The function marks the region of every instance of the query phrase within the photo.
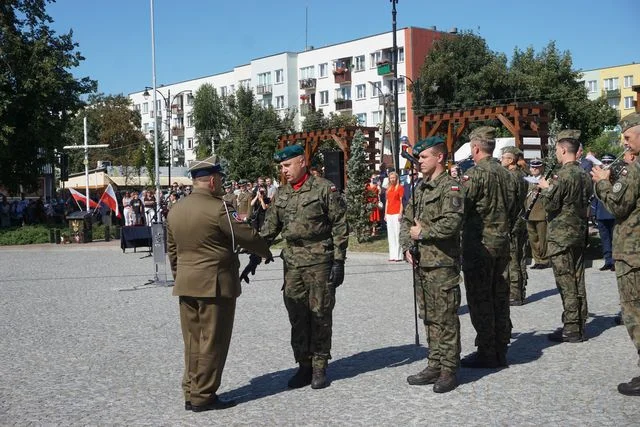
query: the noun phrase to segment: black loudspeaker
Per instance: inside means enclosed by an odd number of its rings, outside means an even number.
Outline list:
[[[342,151],[323,151],[324,163],[324,177],[332,182],[340,192],[344,192],[344,155]]]

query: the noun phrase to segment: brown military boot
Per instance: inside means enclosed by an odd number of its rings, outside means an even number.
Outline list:
[[[424,385],[431,384],[435,383],[440,375],[440,369],[438,369],[427,366],[427,367],[418,373],[407,377],[407,382],[411,385]]]
[[[321,389],[327,387],[326,376],[326,367],[313,367],[311,385],[311,389]]]
[[[449,371],[443,370],[435,383],[432,390],[436,393],[445,393],[453,390],[457,387],[458,383],[455,373]]]
[[[585,341],[584,335],[579,332],[565,332],[563,328],[559,328],[552,333],[547,336],[550,341],[563,343],[561,342],[577,343]]]
[[[310,364],[303,364],[301,363],[297,371],[294,375],[288,382],[288,388],[300,388],[311,384],[312,380],[312,368]]]

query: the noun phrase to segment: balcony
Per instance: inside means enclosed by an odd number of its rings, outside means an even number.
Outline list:
[[[351,110],[352,108],[352,100],[338,99],[336,99],[335,102],[336,110],[338,111]]]
[[[334,76],[334,80],[336,84],[340,84],[351,83],[351,73],[350,68],[344,67],[337,67],[333,72]]]
[[[388,75],[393,73],[393,65],[390,61],[386,60],[377,63],[377,74],[380,76]]]
[[[616,98],[620,98],[621,94],[620,89],[614,89],[608,90],[610,89],[604,89],[603,92],[603,97],[604,95],[607,99]]]
[[[173,104],[171,107],[171,111],[173,115],[181,115],[185,112],[184,111],[183,105],[179,104]]]
[[[306,78],[308,79],[303,79],[299,80],[300,88],[302,90],[311,90],[316,88],[316,79],[314,78]]]
[[[256,90],[257,95],[270,95],[272,92],[272,85],[270,84],[265,84],[261,85],[257,85]]]
[[[171,131],[172,136],[180,137],[184,136],[184,126],[176,126],[172,127],[172,133]]]
[[[314,112],[315,112],[315,106],[312,104],[308,103],[304,103],[300,105],[300,113],[302,116],[306,116]]]

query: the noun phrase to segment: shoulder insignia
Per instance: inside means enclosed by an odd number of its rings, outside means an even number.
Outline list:
[[[455,185],[451,186],[451,191],[459,191],[459,187],[458,185]]]
[[[336,192],[337,190],[336,186],[335,185],[331,185],[330,187],[330,191],[332,192]]]
[[[627,169],[625,168],[624,167],[620,173],[621,176],[626,176],[628,173]]]
[[[467,175],[463,175],[462,180],[464,182],[471,180],[469,179],[471,178]]]
[[[245,222],[239,215],[236,211],[235,211],[231,213],[231,215],[235,221],[239,223],[243,223]]]
[[[612,189],[614,193],[615,193],[619,192],[622,188],[622,183],[618,182],[614,184],[613,189]]]
[[[553,179],[556,180],[559,178],[558,175],[553,175]]]
[[[458,197],[452,197],[451,199],[451,203],[454,208],[456,208],[456,209],[461,207],[461,199]]]

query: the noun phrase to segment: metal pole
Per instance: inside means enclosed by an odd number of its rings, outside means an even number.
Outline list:
[[[165,102],[167,110],[168,121],[167,125],[168,129],[169,156],[168,171],[168,185],[171,189],[171,170],[173,159],[173,148],[171,128],[172,108],[172,102],[170,93],[170,89],[168,89],[168,93],[167,98]]]
[[[88,212],[90,211],[89,192],[89,185],[88,162],[88,136],[87,119],[86,115],[83,120],[84,130],[84,155],[85,177],[86,203],[86,211]]]
[[[394,168],[399,174],[400,168],[399,154],[400,146],[399,115],[398,96],[398,73],[397,69],[398,61],[398,52],[396,30],[396,5],[399,0],[391,0],[392,4],[392,21],[393,43],[393,63],[394,81],[393,85],[394,91],[393,95],[394,97],[394,122],[395,126],[394,133],[393,145]]]
[[[157,120],[157,96],[156,73],[155,50],[154,18],[154,0],[150,0],[151,30],[152,58],[152,75],[153,89],[154,121],[155,119],[154,128],[154,133],[155,171],[156,201],[156,209],[158,208],[160,201],[161,195],[159,171],[159,154]]]

